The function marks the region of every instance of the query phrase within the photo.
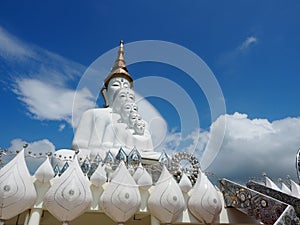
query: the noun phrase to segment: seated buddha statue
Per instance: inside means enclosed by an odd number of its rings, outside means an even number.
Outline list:
[[[133,80],[126,67],[124,57],[123,42],[121,42],[117,58],[111,71],[104,81],[104,86],[101,90],[101,93],[104,99],[104,108],[91,109],[84,112],[79,122],[72,144],[72,149],[88,153],[92,151],[97,152],[102,156],[109,150],[116,154],[117,150],[121,147],[129,152],[133,147],[137,147],[143,157],[143,150],[151,158],[158,158],[161,153],[154,153],[152,143],[151,134],[147,128],[147,123],[143,121],[137,111],[138,109],[135,100],[135,94],[133,90]]]

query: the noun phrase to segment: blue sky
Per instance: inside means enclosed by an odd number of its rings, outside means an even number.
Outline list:
[[[241,149],[249,143],[259,147],[253,154],[257,158],[262,157],[261,152],[265,149],[268,154],[279,157],[275,160],[280,160],[281,153],[289,157],[288,163],[293,163],[297,149],[300,145],[300,139],[296,135],[299,123],[300,43],[300,1],[186,1],[182,2],[156,1],[147,2],[137,1],[122,2],[118,1],[89,1],[85,3],[78,1],[0,1],[0,70],[1,74],[0,91],[2,108],[0,121],[2,126],[0,147],[5,148],[13,148],[11,141],[19,139],[32,143],[47,139],[58,149],[70,147],[73,136],[68,109],[60,106],[68,106],[63,101],[70,101],[83,72],[97,57],[117,46],[120,39],[127,43],[144,40],[161,40],[175,43],[189,49],[201,57],[213,72],[219,83],[225,99],[227,112],[232,130],[227,134],[223,148],[224,157],[230,154],[230,149]],[[206,98],[200,89],[180,71],[173,67],[156,63],[142,63],[129,66],[130,72],[135,79],[154,74],[163,76],[174,81],[187,90],[197,104],[197,109],[201,117],[201,124],[203,139],[207,140],[211,125],[210,110]],[[167,121],[170,134],[176,136],[180,130],[179,116],[171,105],[162,100],[149,99]],[[40,101],[51,102],[42,90],[49,91],[48,97],[57,97],[60,101],[54,102],[53,109],[60,108],[63,112],[51,114],[51,108],[45,109],[48,113],[42,111]],[[255,176],[267,169],[274,176],[285,176],[285,173],[293,173],[293,167],[286,166],[282,173],[272,173],[271,161],[265,169],[263,165],[253,172]],[[257,124],[265,130],[274,129],[272,134],[279,143],[274,148],[274,139],[263,136],[264,132],[258,129]],[[237,162],[244,162],[239,158],[245,153],[232,150]],[[237,140],[233,134],[240,134],[253,128],[253,133],[246,133]],[[243,175],[229,171],[219,176],[231,174],[238,179]],[[252,140],[258,141],[257,132],[264,138],[256,145]],[[88,93],[82,93],[83,98],[90,104]],[[57,88],[57,95],[52,95],[53,87]],[[217,165],[210,170],[219,172]],[[238,133],[236,128],[245,126]],[[220,165],[221,159],[217,159],[215,163]],[[236,120],[242,123],[237,126]],[[289,153],[283,153],[285,148]],[[250,172],[242,174],[248,176]],[[244,138],[244,142],[238,143]]]

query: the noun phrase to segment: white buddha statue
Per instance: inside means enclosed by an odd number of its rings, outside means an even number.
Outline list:
[[[134,97],[134,93],[133,90],[127,88],[123,88],[116,91],[114,95],[112,106],[112,113],[116,115],[113,117],[111,122],[106,128],[103,137],[101,145],[104,149],[110,149],[112,153],[116,153],[120,147],[123,147],[125,151],[131,151],[130,147],[126,146],[132,146],[132,132],[128,128],[127,122],[129,117],[130,112],[137,112],[137,104],[133,101]],[[119,115],[119,117],[116,116]]]
[[[101,93],[104,99],[105,103],[105,108],[90,109],[83,113],[79,122],[72,144],[72,149],[79,150],[86,149],[91,150],[100,148],[104,133],[107,126],[112,123],[113,118],[117,117],[118,120],[120,115],[114,115],[111,107],[115,93],[118,90],[124,88],[131,89],[133,86],[133,80],[128,71],[126,67],[124,57],[123,42],[121,42],[117,58],[111,72],[107,77],[104,82],[104,86],[101,90]]]
[[[101,92],[105,102],[105,108],[91,109],[83,113],[81,118],[72,143],[72,149],[79,150],[87,155],[90,152],[98,152],[103,157],[109,149],[116,154],[117,150],[121,147],[126,151],[130,152],[135,145],[143,157],[143,151],[147,152],[145,157],[156,158],[160,157],[160,153],[153,152],[153,146],[150,132],[147,128],[147,123],[141,119],[141,117],[137,112],[138,108],[135,102],[135,94],[132,89],[133,85],[133,80],[126,67],[124,57],[123,42],[121,42],[117,58],[111,72],[105,80]]]

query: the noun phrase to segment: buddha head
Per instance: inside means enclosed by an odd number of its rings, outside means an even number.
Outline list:
[[[115,93],[120,89],[126,88],[130,89],[131,88],[131,84],[129,80],[123,77],[114,77],[112,78],[111,78],[107,85],[107,87],[101,89],[101,92],[105,102],[105,107],[112,106],[112,105],[114,98]]]
[[[125,102],[121,107],[120,112],[119,112],[121,117],[121,121],[124,123],[128,123],[130,114],[134,112],[137,112],[138,110],[137,104],[133,102]]]
[[[119,89],[114,93],[112,105],[113,112],[120,113],[122,105],[125,103],[129,102],[130,103],[134,103],[135,98],[135,94],[133,90],[129,88],[121,88],[123,89]]]
[[[132,102],[126,102],[121,106],[120,113],[119,111],[121,118],[122,122],[128,123],[129,119],[131,113],[136,112],[138,111],[138,107],[137,107],[136,103]]]
[[[101,93],[104,99],[105,103],[104,107],[108,107],[112,105],[113,101],[113,97],[116,91],[116,90],[124,88],[132,88],[133,86],[133,80],[127,69],[124,58],[124,52],[123,45],[124,45],[123,41],[121,41],[118,53],[118,57],[115,61],[114,65],[111,70],[110,74],[108,75],[104,81],[104,86],[101,90]]]
[[[145,127],[146,125],[144,120],[138,120],[134,125],[134,134],[139,135],[144,135],[145,129]]]
[[[142,118],[140,114],[135,111],[132,111],[129,115],[128,123],[128,127],[132,129],[134,128],[135,123],[137,123],[137,121],[142,120]]]

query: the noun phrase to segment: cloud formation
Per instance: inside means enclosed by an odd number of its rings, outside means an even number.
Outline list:
[[[244,42],[243,42],[239,48],[239,49],[243,51],[247,49],[252,45],[258,41],[256,37],[252,36],[249,37],[248,36]]]
[[[227,178],[239,182],[244,182],[248,181],[249,177],[261,177],[262,173],[265,172],[276,181],[278,177],[284,178],[288,175],[291,175],[293,179],[296,179],[295,159],[297,150],[300,146],[300,118],[286,118],[271,122],[266,119],[251,119],[246,115],[237,112],[231,115],[226,114],[219,117],[211,126],[209,131],[195,131],[186,137],[182,138],[180,132],[169,132],[163,146],[171,156],[173,152],[182,151],[193,153],[200,161],[208,147],[207,145],[209,138],[213,138],[211,135],[213,131],[217,133],[222,127],[220,121],[225,119],[226,123],[226,128],[223,142],[220,150],[212,164],[204,171],[215,173],[220,178]],[[180,148],[182,142],[186,142],[184,147]],[[201,161],[202,167],[206,162]],[[209,154],[213,156],[214,151]]]
[[[0,25],[0,55],[3,59],[12,60],[23,60],[26,58],[36,58],[36,56],[34,52],[15,37],[9,33],[3,28]]]
[[[296,175],[295,162],[296,153],[300,145],[300,118],[287,118],[271,122],[265,119],[249,119],[246,114],[235,113],[232,115],[225,115],[226,123],[226,130],[224,140],[220,151],[212,165],[207,169],[210,171],[215,173],[220,177],[225,177],[239,181],[246,181],[252,176],[260,176],[264,172],[275,179],[280,177],[284,178],[289,174],[295,179]],[[218,129],[217,125],[212,129]]]
[[[35,79],[20,79],[16,81],[16,87],[13,91],[18,95],[18,99],[24,103],[32,118],[40,120],[50,120],[65,121],[72,125],[72,113],[73,101],[75,93],[76,93],[78,99],[80,99],[80,105],[76,104],[77,108],[74,108],[74,115],[80,115],[86,110],[94,106],[93,96],[88,89],[84,89],[76,91],[65,87],[58,87],[50,83],[46,83],[42,81]],[[79,121],[74,121],[75,127]]]
[[[233,49],[231,49],[228,51],[221,54],[218,59],[218,64],[225,66],[229,64],[231,65],[230,67],[230,71],[232,71],[232,65],[230,64],[234,63],[240,59],[238,58],[244,55],[250,50],[251,50],[254,45],[258,43],[259,39],[257,37],[253,36],[249,36],[239,45]]]
[[[85,67],[77,63],[67,59],[59,55],[37,46],[26,43],[13,36],[0,26],[0,57],[5,65],[5,73],[10,75],[8,83],[14,82],[12,89],[22,103],[23,102],[28,111],[26,114],[30,115],[32,119],[54,121],[65,121],[76,127],[81,114],[86,110],[94,106],[94,99],[88,89],[84,88],[77,90],[70,87],[70,81],[74,81],[78,80],[85,70]],[[73,114],[77,119],[72,124],[72,114],[73,100],[76,93],[78,102],[75,106]],[[61,126],[60,130],[64,129]],[[0,70],[1,73],[1,65]]]

